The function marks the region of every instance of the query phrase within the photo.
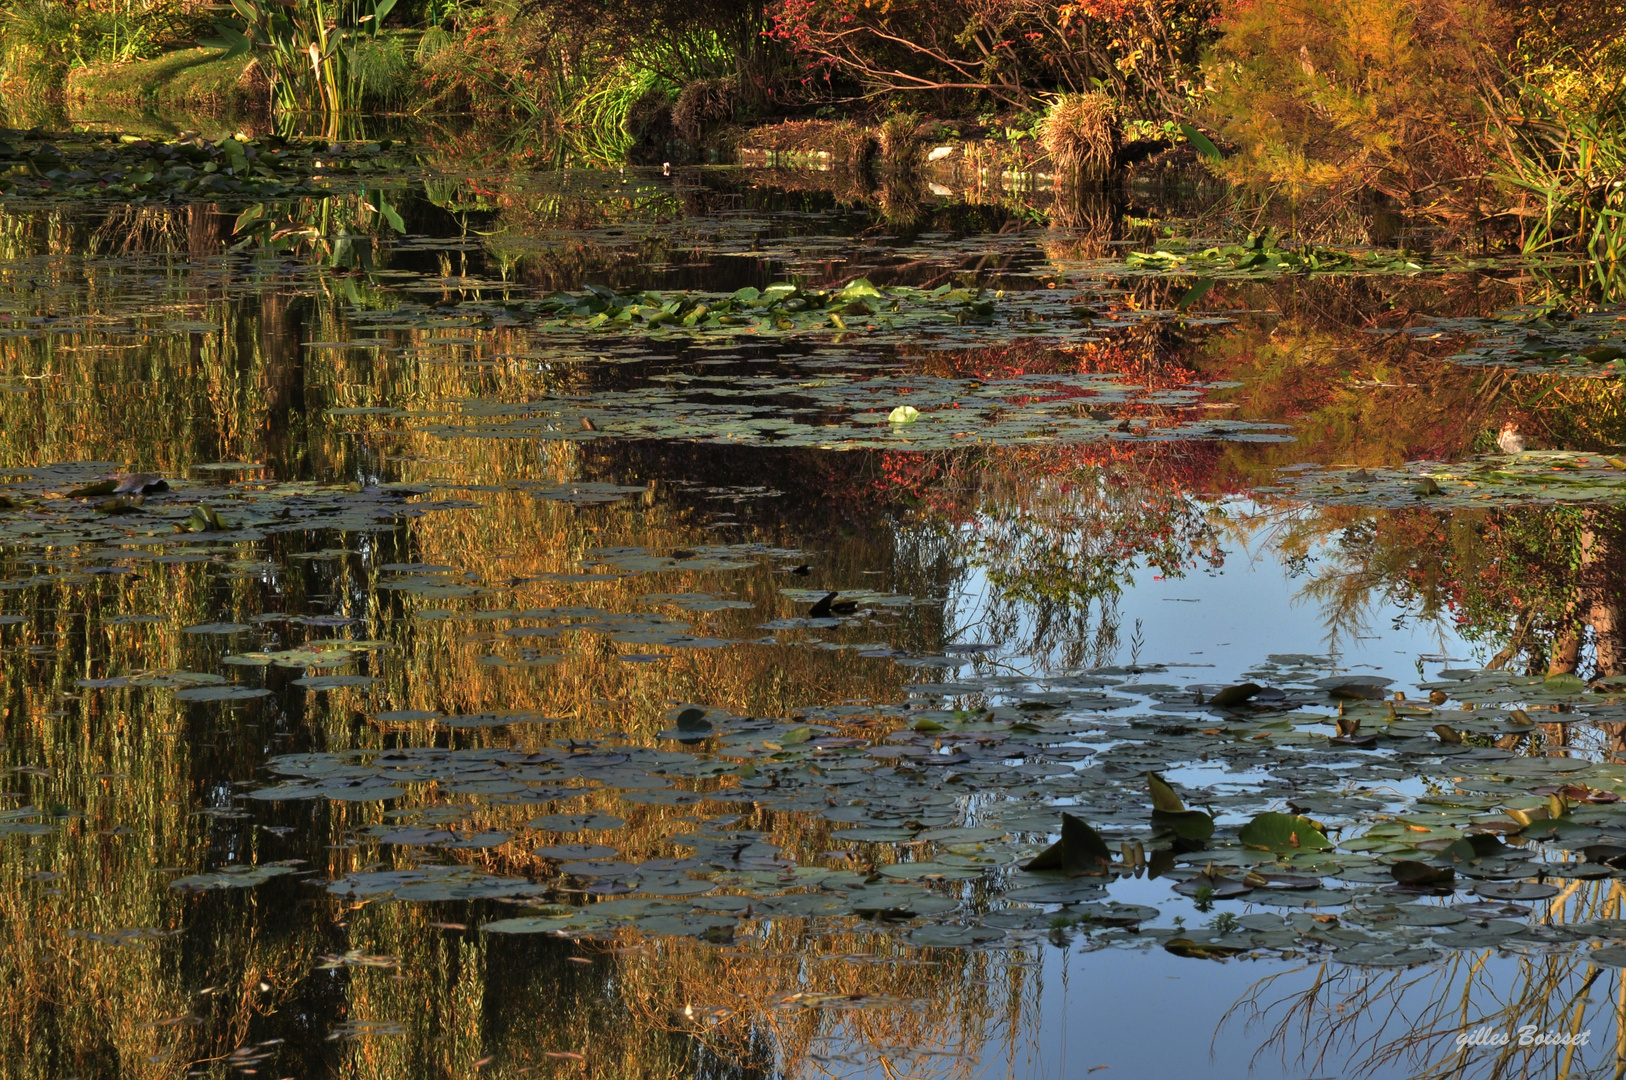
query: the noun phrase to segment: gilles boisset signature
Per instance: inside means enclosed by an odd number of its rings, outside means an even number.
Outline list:
[[[1487,1025],[1483,1025],[1456,1035],[1455,1044],[1458,1048],[1473,1046],[1482,1047],[1503,1047],[1511,1045],[1522,1047],[1585,1046],[1589,1043],[1590,1029],[1572,1033],[1539,1030],[1536,1025],[1525,1025],[1513,1030],[1497,1030]]]

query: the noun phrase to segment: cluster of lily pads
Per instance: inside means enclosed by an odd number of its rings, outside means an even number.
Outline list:
[[[1226,244],[1193,251],[1166,246],[1146,252],[1132,252],[1125,256],[1124,266],[1131,270],[1161,273],[1196,274],[1218,279],[1265,275],[1326,272],[1373,274],[1416,273],[1424,270],[1426,265],[1419,257],[1407,252],[1354,251],[1315,245],[1284,249],[1275,233],[1252,234],[1241,244]]]
[[[123,136],[0,129],[0,195],[32,198],[53,197],[117,199],[126,201],[208,199],[226,196],[277,197],[319,195],[329,189],[313,182],[323,177],[371,174],[385,164],[391,143],[331,143],[323,141],[289,140],[270,134],[256,139],[241,135],[211,141],[195,135],[170,141]]]
[[[1568,451],[1525,451],[1516,455],[1482,455],[1453,464],[1419,462],[1396,468],[1331,468],[1309,465],[1282,469],[1275,484],[1256,489],[1261,494],[1280,495],[1311,504],[1386,507],[1427,506],[1433,508],[1466,508],[1516,504],[1607,503],[1626,501],[1626,458],[1605,454]]]
[[[266,481],[250,478],[225,483],[207,477],[259,471],[252,463],[225,463],[195,467],[205,479],[166,479],[154,474],[126,474],[113,462],[72,462],[33,468],[0,470],[0,545],[8,547],[63,547],[88,544],[135,546],[169,545],[187,540],[249,542],[277,533],[310,531],[375,532],[429,512],[476,504],[447,500],[413,501],[431,489],[405,484],[372,485]]]
[[[940,343],[982,343],[988,328],[996,327],[1004,334],[1053,340],[1088,338],[1098,314],[1059,290],[1002,292],[945,285],[929,290],[898,286],[878,287],[859,277],[838,289],[817,289],[786,281],[763,288],[747,287],[731,293],[687,292],[676,294],[648,291],[621,293],[605,286],[589,285],[579,292],[556,292],[540,299],[467,297],[450,304],[437,302],[416,319],[402,321],[412,308],[377,313],[355,312],[357,327],[406,327],[467,325],[471,319],[493,325],[525,324],[538,334],[588,334],[588,340],[612,334],[655,339],[720,337],[781,339],[807,337],[846,340],[860,338],[870,344],[925,340]]]
[[[830,370],[807,376],[764,370],[745,375],[670,374],[612,395],[551,393],[526,402],[464,401],[450,417],[426,427],[442,437],[486,437],[584,441],[606,438],[663,438],[745,445],[839,449],[944,449],[978,443],[1017,444],[1129,441],[1203,440],[1262,442],[1292,441],[1287,425],[1216,417],[1200,408],[1203,388],[1145,391],[1110,373],[1028,374],[988,380],[874,370]],[[1114,407],[1126,404],[1155,406],[1164,415],[1147,418],[1121,418]],[[396,416],[422,421],[425,413],[369,408],[369,417]]]
[[[485,923],[487,932],[596,936],[630,930],[727,942],[765,917],[879,921],[918,946],[978,946],[1082,930],[1093,946],[1157,944],[1183,957],[1224,957],[1246,952],[1321,954],[1356,965],[1411,965],[1453,949],[1584,950],[1591,961],[1626,966],[1620,921],[1537,919],[1546,904],[1574,903],[1587,882],[1626,876],[1626,768],[1577,752],[1550,753],[1543,725],[1626,718],[1626,686],[1467,669],[1446,670],[1411,700],[1374,675],[1325,676],[1326,657],[1275,656],[1231,685],[1163,683],[1164,668],[1113,668],[1046,679],[956,672],[951,682],[916,684],[908,702],[810,707],[789,718],[752,718],[698,705],[675,709],[656,747],[615,739],[549,739],[551,718],[521,711],[446,718],[431,711],[378,713],[379,722],[474,726],[511,733],[507,747],[414,746],[272,757],[271,782],[243,794],[250,804],[310,800],[403,803],[353,838],[400,852],[398,860],[327,881],[334,895],[396,901],[496,900],[521,909]],[[660,808],[680,808],[690,826],[633,858],[620,831]],[[231,868],[176,880],[184,890],[241,887],[298,870],[283,862],[265,869]],[[804,820],[792,844],[763,829],[763,813]],[[476,867],[458,854],[474,849],[500,855]],[[1178,920],[1145,903],[1161,889]],[[1231,904],[1203,927],[1184,919]]]

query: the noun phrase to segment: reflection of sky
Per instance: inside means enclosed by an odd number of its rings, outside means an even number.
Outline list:
[[[1172,681],[1227,682],[1273,654],[1327,654],[1333,650],[1325,611],[1317,601],[1299,598],[1308,577],[1293,577],[1271,542],[1272,525],[1258,527],[1243,540],[1227,537],[1223,567],[1212,571],[1197,570],[1182,578],[1159,579],[1155,571],[1138,565],[1117,606],[1120,623],[1118,663],[1128,663],[1137,620],[1144,643],[1140,652],[1141,664],[1167,663]],[[1450,628],[1409,618],[1406,611],[1374,595],[1360,637],[1341,636],[1336,644],[1340,671],[1380,674],[1407,685],[1418,681],[1418,659],[1431,658],[1424,668],[1431,679],[1442,666],[1478,666],[1485,658]],[[946,623],[951,629],[974,623],[992,589],[980,568],[970,568],[950,595]],[[997,652],[996,658],[1024,671],[1037,671],[1030,658]],[[1019,618],[1018,641],[1032,640],[1034,622],[1026,611]],[[954,638],[959,641],[983,641],[972,628]],[[1247,503],[1231,503],[1232,512],[1246,509]]]
[[[1358,1075],[1369,1080],[1412,1077],[1423,1063],[1400,1058],[1357,1073],[1349,1047],[1380,1033],[1386,1042],[1429,1027],[1421,1021],[1424,1010],[1447,996],[1460,1001],[1463,977],[1439,977],[1425,969],[1395,971],[1280,960],[1215,962],[1179,958],[1155,948],[1145,952],[1117,948],[1088,952],[1045,948],[1039,1024],[1013,1047],[990,1047],[976,1075],[1044,1080],[1178,1078],[1182,1080],[1337,1080]],[[1381,986],[1396,978],[1411,985],[1392,1014],[1385,999],[1366,1012],[1341,1016],[1337,1042],[1328,1043],[1323,1030],[1290,1028],[1285,1043],[1262,1049],[1277,1030],[1275,1023],[1254,1021],[1244,1006],[1227,1019],[1225,1013],[1244,999],[1260,980],[1280,975],[1261,997],[1268,1004],[1307,990],[1321,974],[1333,976],[1332,1001],[1346,1000],[1364,979]],[[1488,1013],[1523,977],[1514,957],[1492,958],[1485,964],[1472,1001]],[[1614,1028],[1594,1009],[1585,1020],[1594,1034],[1587,1049],[1577,1051],[1575,1064],[1597,1066],[1612,1059]],[[1472,1049],[1466,1076],[1482,1075],[1492,1052]],[[1596,1075],[1578,1067],[1570,1075]],[[1435,1046],[1436,1061],[1445,1047]]]

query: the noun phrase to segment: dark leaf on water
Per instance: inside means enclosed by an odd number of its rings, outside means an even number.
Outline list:
[[[1103,838],[1082,819],[1063,813],[1060,840],[1041,852],[1026,864],[1025,869],[1031,871],[1055,871],[1072,874],[1097,874],[1106,872],[1112,860],[1111,852]]]
[[[1236,955],[1245,950],[1238,947],[1199,943],[1188,938],[1173,938],[1164,943],[1165,950],[1177,956],[1195,959],[1225,959]]]
[[[1404,860],[1394,864],[1391,868],[1391,873],[1398,884],[1412,888],[1426,888],[1431,889],[1451,886],[1455,877],[1455,872],[1450,866],[1438,866],[1411,860]]]
[[[699,732],[710,731],[713,727],[712,723],[706,719],[705,709],[690,707],[680,712],[676,720],[676,726],[680,731]]]
[[[1207,704],[1219,708],[1233,708],[1244,704],[1259,694],[1262,689],[1258,684],[1249,682],[1223,688],[1215,693]]]

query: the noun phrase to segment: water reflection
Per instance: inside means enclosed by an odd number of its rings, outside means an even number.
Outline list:
[[[52,462],[131,463],[180,479],[223,461],[252,482],[403,483],[467,503],[377,530],[126,545],[13,535],[0,563],[6,799],[0,816],[5,995],[0,1075],[455,1075],[962,1076],[1205,1067],[1204,1058],[1136,1054],[1147,1024],[1115,1028],[1069,998],[1080,979],[1098,996],[1178,970],[1204,1005],[1235,1006],[1199,1026],[1224,1047],[1221,1071],[1259,1049],[1291,1073],[1401,1075],[1621,1075],[1614,952],[1620,885],[1548,850],[1561,895],[1500,916],[1478,911],[1393,938],[1431,961],[1393,974],[1337,959],[1379,917],[1328,899],[1277,920],[1265,898],[1189,900],[1142,872],[1113,882],[1113,903],[1154,905],[1154,915],[1079,917],[1074,901],[1009,901],[1017,857],[1047,842],[1057,812],[1091,796],[1073,766],[1134,742],[1131,714],[1173,739],[1223,734],[1232,719],[1190,716],[1188,686],[1245,672],[1138,671],[1168,656],[1135,607],[1161,587],[1197,592],[1186,644],[1216,636],[1219,574],[1260,573],[1299,593],[1327,629],[1273,665],[1326,675],[1410,642],[1387,619],[1440,624],[1443,643],[1505,669],[1620,675],[1620,510],[1525,506],[1466,512],[1349,510],[1248,493],[1292,462],[1376,465],[1463,456],[1510,415],[1547,442],[1603,450],[1616,440],[1614,385],[1445,363],[1458,344],[1409,332],[1421,316],[1480,317],[1526,300],[1522,284],[1487,276],[1219,285],[1209,316],[1169,314],[1188,286],[1150,278],[1093,284],[1095,340],[877,349],[839,362],[966,382],[1113,374],[1111,391],[1044,393],[1111,433],[1097,442],[843,452],[677,439],[463,437],[426,429],[453,404],[604,398],[708,369],[738,381],[827,359],[808,347],[745,342],[732,356],[674,347],[591,360],[482,313],[453,326],[357,326],[581,284],[758,287],[789,272],[921,285],[966,279],[1041,287],[1105,250],[1100,236],[1027,235],[999,208],[936,208],[907,191],[881,192],[884,223],[843,208],[841,193],[754,188],[727,174],[673,190],[603,174],[503,192],[449,181],[397,200],[404,236],[369,195],[278,209],[276,252],[233,251],[235,208],[7,211],[1,216],[0,465],[8,474]],[[399,902],[329,889],[333,880],[441,865],[541,886],[561,909],[616,894],[616,878],[568,880],[536,845],[587,844],[636,866],[700,869],[692,837],[728,836],[741,874],[841,873],[882,885],[931,860],[929,897],[958,904],[999,946],[955,947],[940,924],[870,913],[816,919],[769,905],[816,892],[737,889],[707,898],[717,921],[694,933],[640,934],[636,922],[576,939],[481,933],[480,925],[539,911],[539,895]],[[1040,753],[1015,738],[947,793],[895,767],[922,828],[959,829],[1031,809],[997,861],[976,840],[836,841],[888,807],[826,795],[865,781],[774,742],[728,776],[751,797],[716,799],[725,774],[659,740],[690,702],[733,718],[803,717],[838,749],[909,746],[1003,708],[1001,738],[1039,736],[1051,712],[1118,715]],[[694,771],[670,803],[621,777],[538,794],[531,781],[464,775],[406,786],[400,796],[254,801],[272,755],[417,750],[538,756],[547,744],[590,755],[658,745]],[[1183,765],[1229,777],[1210,786],[1223,816],[1319,797],[1339,824],[1479,778],[1437,761],[1358,794],[1207,750]],[[1625,726],[1552,707],[1525,744],[1614,763]],[[1459,1031],[1522,1026],[1596,1033],[1584,1049],[1458,1052]],[[1291,424],[1296,443],[1164,437],[1209,416]],[[255,888],[172,889],[170,880],[225,866],[280,868]],[[808,591],[880,597],[851,623],[811,619]],[[270,694],[223,704],[169,694],[221,674]],[[1176,959],[1159,947],[1176,934],[1201,936],[1226,963]],[[436,718],[521,711],[548,726],[445,726]],[[1594,789],[1568,824],[1610,834]],[[1026,684],[1081,668],[1112,668],[1097,685]],[[1144,808],[1123,803],[1096,823],[1141,829]],[[1050,1038],[1071,1028],[1092,1044],[1052,1059]],[[451,830],[456,844],[401,842],[401,829]],[[563,814],[599,816],[575,832],[528,824]],[[1532,796],[1528,776],[1473,811]],[[1087,711],[1046,700],[1099,689]],[[1230,739],[1272,739],[1271,716]],[[1167,766],[1125,756],[1117,774]],[[1280,736],[1301,757],[1312,734]]]

